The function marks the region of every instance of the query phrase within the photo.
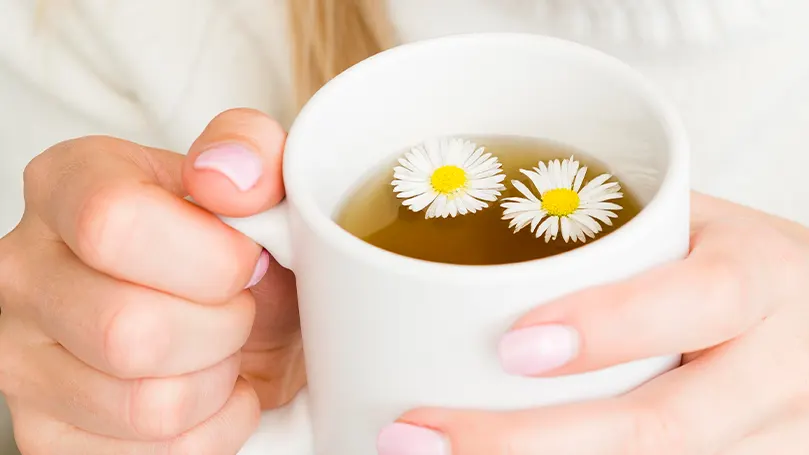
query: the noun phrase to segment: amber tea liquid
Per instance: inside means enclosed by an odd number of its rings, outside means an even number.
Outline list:
[[[642,207],[630,188],[620,181],[624,197],[614,202],[622,206],[613,220],[613,226],[603,226],[604,230],[585,243],[564,242],[561,232],[556,239],[546,243],[543,238],[537,238],[527,227],[515,234],[508,226],[509,221],[502,219],[503,209],[499,206],[503,198],[522,195],[513,188],[510,180],[519,180],[536,193],[536,188],[518,169],[532,169],[540,161],[568,158],[572,155],[588,169],[584,184],[596,176],[609,171],[606,166],[584,153],[557,143],[541,139],[506,136],[491,137],[467,137],[499,158],[506,177],[503,183],[507,187],[500,199],[478,213],[448,218],[425,219],[425,210],[415,213],[401,205],[402,200],[397,198],[392,188],[393,171],[398,155],[386,165],[367,176],[348,197],[336,214],[335,221],[349,233],[379,248],[405,256],[429,261],[465,265],[492,265],[528,261],[556,255],[599,240],[619,228],[638,214]]]

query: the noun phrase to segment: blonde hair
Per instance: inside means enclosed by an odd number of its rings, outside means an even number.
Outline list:
[[[292,51],[292,72],[296,101],[299,108],[324,84],[341,72],[354,64],[394,45],[394,33],[382,0],[288,0],[288,6]]]

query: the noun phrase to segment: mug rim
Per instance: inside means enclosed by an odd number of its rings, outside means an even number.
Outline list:
[[[565,267],[571,264],[585,262],[591,257],[598,256],[615,244],[640,235],[654,218],[660,217],[665,208],[664,204],[673,192],[681,191],[680,181],[687,179],[689,152],[689,144],[685,127],[672,103],[642,74],[617,58],[591,47],[564,39],[527,33],[509,33],[485,32],[452,35],[403,44],[381,52],[354,65],[332,79],[316,92],[304,106],[290,128],[286,141],[283,173],[288,201],[314,234],[343,253],[373,266],[395,270],[402,275],[429,277],[438,275],[445,279],[457,279],[470,282],[485,278],[490,282],[500,277],[531,276],[548,267]],[[469,265],[435,262],[406,256],[388,251],[363,241],[340,227],[332,217],[324,213],[318,205],[309,188],[290,171],[296,158],[295,153],[286,154],[297,147],[298,137],[313,127],[308,119],[324,98],[341,88],[342,81],[372,65],[384,64],[410,52],[416,52],[436,46],[470,45],[482,41],[504,45],[521,44],[531,41],[533,46],[549,48],[557,52],[574,54],[610,69],[631,82],[658,118],[667,141],[667,167],[659,188],[639,213],[620,228],[606,236],[563,253],[527,261],[488,265]]]

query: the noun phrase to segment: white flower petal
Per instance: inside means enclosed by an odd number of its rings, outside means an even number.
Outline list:
[[[500,193],[496,191],[487,189],[470,189],[465,192],[472,197],[486,201],[492,202],[496,201]]]
[[[610,200],[614,200],[623,198],[623,193],[619,192],[614,193],[608,193],[600,195],[593,197],[592,196],[588,198],[588,202],[602,202]]]
[[[546,233],[545,238],[546,244],[550,240],[554,240],[557,238],[559,230],[559,217],[553,216],[555,217],[549,218],[553,220],[553,221],[550,225],[549,229]]]
[[[403,172],[394,172],[394,181],[421,182],[426,182],[430,179],[427,178],[428,176],[407,171]]]
[[[600,228],[599,224],[592,218],[578,211],[570,215],[570,218],[577,223],[588,228],[591,231],[595,232],[599,232]]]
[[[471,189],[486,189],[497,190],[495,189],[504,190],[505,188],[500,182],[506,177],[503,175],[498,176],[490,177],[484,179],[480,179],[472,180],[467,183],[467,187]]]
[[[477,168],[481,166],[488,161],[492,157],[491,153],[484,153],[473,162],[467,166],[465,167],[470,170],[470,171]]]
[[[607,202],[582,202],[580,206],[581,209],[590,209],[613,210],[621,210],[622,208],[621,206],[613,203]]]
[[[576,175],[573,187],[572,189],[578,193],[580,189],[587,171],[587,167],[585,166],[578,170],[578,172]]]
[[[492,168],[470,176],[473,179],[478,179],[485,178],[497,175],[501,172],[499,164],[498,166]],[[504,177],[506,176],[501,174],[503,179],[506,178]]]
[[[456,204],[456,200],[449,200],[447,204],[447,209],[451,217],[456,217],[458,213],[458,208]]]
[[[452,165],[456,166],[460,165],[462,160],[461,157],[463,146],[462,144],[455,140],[446,140],[442,145],[441,151],[443,152],[442,165]]]
[[[438,168],[442,166],[444,162],[445,147],[444,144],[446,142],[439,140],[433,140],[425,143],[426,156],[431,165],[433,170]]]
[[[509,226],[510,228],[514,228],[514,233],[518,232],[531,223],[533,218],[531,214],[527,212],[524,212],[515,217],[510,223]]]
[[[575,178],[576,178],[579,167],[579,162],[574,160],[572,156],[568,165],[568,172],[566,178],[569,183],[566,187],[572,190],[574,186],[575,182]]]
[[[569,160],[565,160],[561,162],[560,176],[559,174],[560,180],[560,187],[563,188],[568,188],[568,189],[572,186],[572,182],[568,182],[569,168]]]
[[[590,238],[594,238],[595,234],[599,232],[601,228],[600,225],[596,224],[598,230],[594,231],[587,226],[583,224],[579,223],[578,219],[571,216],[571,222],[577,225],[583,234]],[[586,238],[580,236],[580,240],[585,243]]]
[[[471,168],[474,163],[482,156],[485,150],[482,146],[473,152],[469,157],[467,157],[463,164],[463,168]]]
[[[415,190],[406,191],[398,193],[397,193],[396,197],[400,199],[407,199],[422,195],[428,192],[423,189],[417,189]]]
[[[421,192],[425,192],[430,190],[430,186],[428,183],[422,182],[394,181],[394,192],[403,192],[417,190]]]
[[[536,238],[541,237],[543,233],[546,233],[546,237],[545,241],[548,242],[549,238],[547,233],[548,233],[550,229],[552,224],[556,223],[555,217],[549,217],[542,222],[538,227],[535,233]]]
[[[403,205],[410,208],[411,211],[417,212],[422,210],[429,205],[434,202],[437,196],[435,192],[430,191],[421,195],[404,201]]]
[[[562,177],[561,165],[560,161],[557,159],[552,162],[552,166],[548,168],[550,168],[549,177],[551,181],[553,188],[564,188],[564,183]]]
[[[474,198],[467,194],[462,194],[460,197],[463,201],[467,209],[472,213],[474,213],[487,207],[488,207],[488,204],[479,200]]]
[[[571,227],[569,219],[566,217],[561,217],[560,221],[563,240],[567,243],[569,241],[571,233]]]
[[[531,224],[531,231],[534,232],[537,228],[540,223],[547,214],[548,213],[543,210],[541,211],[536,212],[538,213],[533,214],[533,218]]]
[[[413,148],[410,152],[405,155],[405,159],[412,164],[416,171],[428,176],[432,173],[434,169],[429,161],[426,153],[422,150]]]
[[[572,221],[571,220],[571,224],[574,228],[575,226],[576,234],[576,238],[577,240],[582,242],[583,243],[587,241],[586,236],[584,232],[585,227],[576,223]]]
[[[545,179],[543,179],[543,175],[537,172],[524,170],[521,169],[520,172],[526,176],[532,183],[539,193],[541,195],[547,191],[551,189],[551,183]]]
[[[609,174],[601,174],[593,179],[589,182],[579,191],[580,197],[585,197],[591,191],[597,188],[603,184],[607,180],[612,176]]]
[[[407,171],[405,172],[416,173],[421,174],[413,164],[409,161],[401,157],[398,161],[400,165],[394,168],[394,173],[402,172]]]
[[[475,175],[489,169],[493,168],[497,163],[497,157],[492,157],[487,160],[481,164],[475,166],[468,169],[468,173],[471,175]]]
[[[566,217],[561,220],[568,220],[568,228],[569,240],[574,243],[577,243],[580,232],[578,225],[570,220],[570,219]]]
[[[512,180],[511,182],[514,187],[529,200],[535,202],[539,203],[540,201],[523,183],[516,180]]]
[[[579,210],[579,211],[576,213],[593,218],[608,226],[612,226],[612,222],[610,218],[614,218],[618,216],[613,213],[608,211],[588,209]]]
[[[448,212],[446,210],[447,201],[447,197],[443,194],[439,194],[435,199],[428,210],[427,214],[429,218],[437,217],[441,217],[445,218]]]

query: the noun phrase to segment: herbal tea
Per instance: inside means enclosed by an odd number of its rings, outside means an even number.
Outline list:
[[[430,261],[466,265],[492,265],[539,259],[559,254],[600,239],[619,228],[638,214],[642,207],[630,189],[613,177],[601,176],[608,173],[607,167],[584,153],[554,142],[532,138],[501,136],[436,140],[406,152],[370,175],[352,192],[336,215],[336,222],[351,234],[373,245],[397,254]]]

